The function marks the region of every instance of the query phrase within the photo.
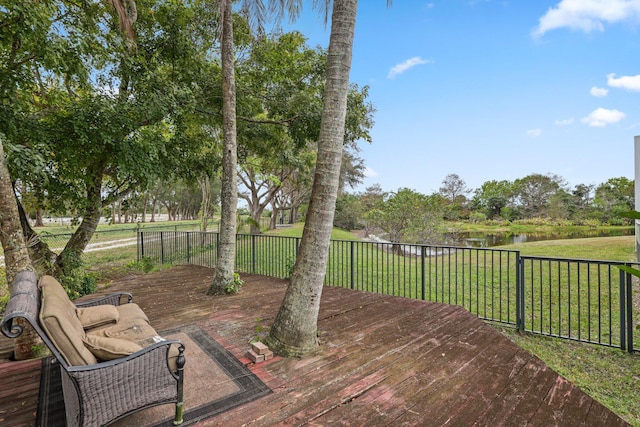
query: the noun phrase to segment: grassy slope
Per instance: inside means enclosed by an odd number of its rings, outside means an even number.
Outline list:
[[[634,236],[622,236],[618,237],[607,237],[542,241],[511,245],[500,246],[501,249],[520,250],[522,255],[560,257],[584,259],[590,259],[624,261],[634,261],[636,258],[634,247]]]
[[[273,235],[288,237],[301,237],[303,229],[304,223],[296,223],[289,227],[285,227],[270,231],[264,234]],[[335,240],[360,240],[351,232],[336,228],[334,228],[332,233],[331,238]]]

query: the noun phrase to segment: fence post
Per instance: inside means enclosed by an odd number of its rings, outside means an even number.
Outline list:
[[[426,300],[426,277],[425,279],[426,272],[425,259],[426,261],[425,254],[426,247],[422,246],[420,247],[421,255],[421,296],[423,301]]]
[[[190,255],[190,234],[192,234],[188,231],[186,232],[187,250],[187,255],[186,253],[187,259],[187,264],[191,264]]]
[[[354,266],[355,254],[354,247],[355,241],[351,241],[350,244],[350,285],[351,289],[355,289],[355,264]]]
[[[163,233],[165,232],[160,231],[160,236],[161,254],[161,264],[162,266],[165,262],[164,257],[164,238]]]
[[[138,239],[138,244],[137,259],[138,263],[144,256],[144,237],[141,231],[138,231],[137,234]]]
[[[633,313],[632,283],[632,279],[631,274],[625,272],[625,279],[626,290],[625,294],[626,300],[626,310],[627,320],[626,324],[627,328],[627,351],[632,354],[634,350],[633,334],[634,330]]]
[[[171,261],[173,262],[177,261],[177,254],[179,253],[177,229],[177,225],[174,231],[173,240],[173,248],[171,254]]]
[[[627,350],[627,345],[626,341],[627,333],[626,318],[627,320],[626,309],[626,299],[625,295],[626,291],[626,279],[624,270],[619,270],[619,281],[620,315],[620,346],[621,350]]]
[[[253,234],[251,236],[251,273],[255,274],[256,268],[255,269],[256,261],[256,240],[255,242],[256,236],[257,235]]]
[[[524,260],[520,257],[520,253],[518,251],[516,254],[516,263],[517,267],[516,282],[516,327],[518,332],[524,332],[525,328],[524,321]]]
[[[220,241],[220,237],[219,239],[220,234],[219,231],[216,235],[216,244],[215,249],[216,247],[215,253],[215,257],[214,266],[217,266],[217,260],[219,251]]]

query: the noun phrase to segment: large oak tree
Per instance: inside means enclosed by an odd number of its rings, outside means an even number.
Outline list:
[[[12,2],[2,9],[2,28],[8,36],[2,39],[0,55],[7,59],[0,71],[0,105],[2,116],[0,131],[5,133],[14,180],[20,181],[21,195],[34,194],[36,208],[46,207],[50,212],[71,213],[82,221],[60,255],[54,254],[39,240],[27,221],[27,214],[21,210],[23,231],[30,244],[33,260],[40,271],[47,269],[57,275],[68,273],[79,264],[80,257],[93,234],[105,207],[135,191],[143,190],[161,177],[170,178],[179,174],[202,140],[179,136],[192,113],[201,92],[212,45],[203,35],[211,19],[205,3],[196,1],[185,4],[168,1],[125,1],[86,3],[58,0],[49,2],[37,2],[28,8],[21,2]]]

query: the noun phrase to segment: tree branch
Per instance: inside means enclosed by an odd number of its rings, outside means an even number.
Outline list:
[[[252,119],[252,118],[245,117],[239,116],[237,118],[245,122],[260,124],[268,124],[287,125],[291,122],[298,118],[298,115],[292,117],[287,119],[277,120]]]

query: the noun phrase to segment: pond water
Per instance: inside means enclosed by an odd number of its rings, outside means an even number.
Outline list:
[[[507,232],[501,233],[479,233],[475,232],[453,233],[448,236],[451,244],[470,247],[490,247],[521,243],[537,241],[580,238],[597,237],[609,237],[630,235],[634,235],[634,227],[625,228],[610,230],[599,230],[572,232],[568,232],[548,233],[544,232],[534,233],[511,233]]]

